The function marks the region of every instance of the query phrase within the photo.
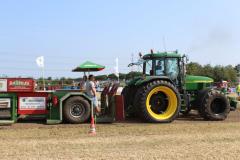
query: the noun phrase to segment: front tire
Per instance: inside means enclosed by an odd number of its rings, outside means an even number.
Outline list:
[[[158,80],[159,81],[154,81],[147,84],[147,85],[143,86],[139,89],[138,90],[135,96],[134,102],[134,106],[137,108],[139,116],[145,121],[147,122],[156,123],[156,122],[160,123],[171,122],[176,119],[179,113],[181,104],[180,95],[178,91],[171,83],[166,81]]]
[[[230,105],[228,100],[226,96],[220,92],[219,91],[211,90],[205,94],[205,95],[203,99],[202,104],[199,109],[200,115],[206,120],[218,121],[225,120],[227,117],[230,111]]]

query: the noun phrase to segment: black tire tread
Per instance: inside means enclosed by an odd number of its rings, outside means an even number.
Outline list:
[[[137,113],[142,120],[146,122],[155,123],[166,123],[171,122],[176,119],[180,111],[180,105],[181,100],[180,95],[178,91],[170,82],[162,80],[158,80],[148,83],[137,90],[134,100],[134,105],[137,110]],[[146,109],[146,99],[147,95],[153,88],[157,86],[162,86],[166,86],[170,88],[176,93],[178,100],[178,106],[176,113],[170,118],[166,120],[162,120],[160,121],[155,119],[150,116]]]
[[[201,106],[200,104],[199,112],[202,117],[206,120],[215,121],[221,121],[226,119],[230,110],[230,106],[229,102],[227,98],[222,92],[215,90],[210,90],[204,95],[203,100]],[[211,103],[214,99],[215,98],[221,98],[226,104],[224,112],[220,114],[216,114],[212,113],[210,108],[211,104]]]

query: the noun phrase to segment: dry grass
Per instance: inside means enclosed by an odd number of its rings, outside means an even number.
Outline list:
[[[88,136],[89,124],[79,125],[56,125],[50,126],[39,124],[15,124],[12,126],[4,126],[0,127],[0,137],[1,159],[105,159],[145,159],[149,160],[154,159],[226,159],[240,159],[240,119],[239,113],[231,116],[235,118],[222,122],[208,122],[199,120],[195,121],[181,120],[176,121],[170,124],[154,124],[132,123],[101,124],[97,125],[97,136],[94,137]]]

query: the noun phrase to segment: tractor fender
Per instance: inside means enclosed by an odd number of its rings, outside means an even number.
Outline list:
[[[60,113],[59,111],[60,115],[60,119],[62,122],[63,118],[63,112],[62,114],[63,109],[63,105],[65,101],[71,97],[76,96],[80,96],[87,100],[91,105],[92,108],[92,102],[89,96],[88,97],[85,93],[77,92],[70,92],[68,93],[60,99]]]
[[[170,82],[172,85],[173,83],[173,82],[169,77],[165,76],[148,76],[144,78],[138,80],[135,84],[137,86],[143,85],[150,82],[158,80],[162,80]]]
[[[91,102],[91,98],[89,96],[82,92],[70,92],[68,93],[59,100],[63,102],[65,101],[69,98],[73,96],[80,96],[87,100],[87,101]]]

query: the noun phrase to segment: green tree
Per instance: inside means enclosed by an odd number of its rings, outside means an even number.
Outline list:
[[[229,66],[224,67],[224,79],[228,81],[235,82],[237,81],[237,72],[233,66],[231,65],[227,65]]]
[[[203,66],[198,63],[194,62],[190,62],[192,63],[187,64],[187,74],[192,75],[206,76],[214,79],[215,82],[219,82],[223,80],[231,81],[232,82],[236,82],[237,78],[237,72],[236,67],[231,66],[233,65],[224,66],[220,65],[212,66],[209,64]]]
[[[213,78],[215,82],[219,82],[225,79],[224,76],[224,67],[219,65],[218,65],[214,67],[213,70],[213,74],[214,74],[212,78]]]
[[[202,67],[199,63],[193,62],[189,62],[191,63],[187,64],[187,74],[192,75],[201,75],[202,73]]]
[[[204,76],[210,77],[214,79],[215,75],[214,76],[214,71],[213,67],[209,64],[203,66],[201,72],[203,77]]]
[[[133,78],[138,77],[143,75],[142,72],[129,72],[126,76],[127,81],[128,80]]]

